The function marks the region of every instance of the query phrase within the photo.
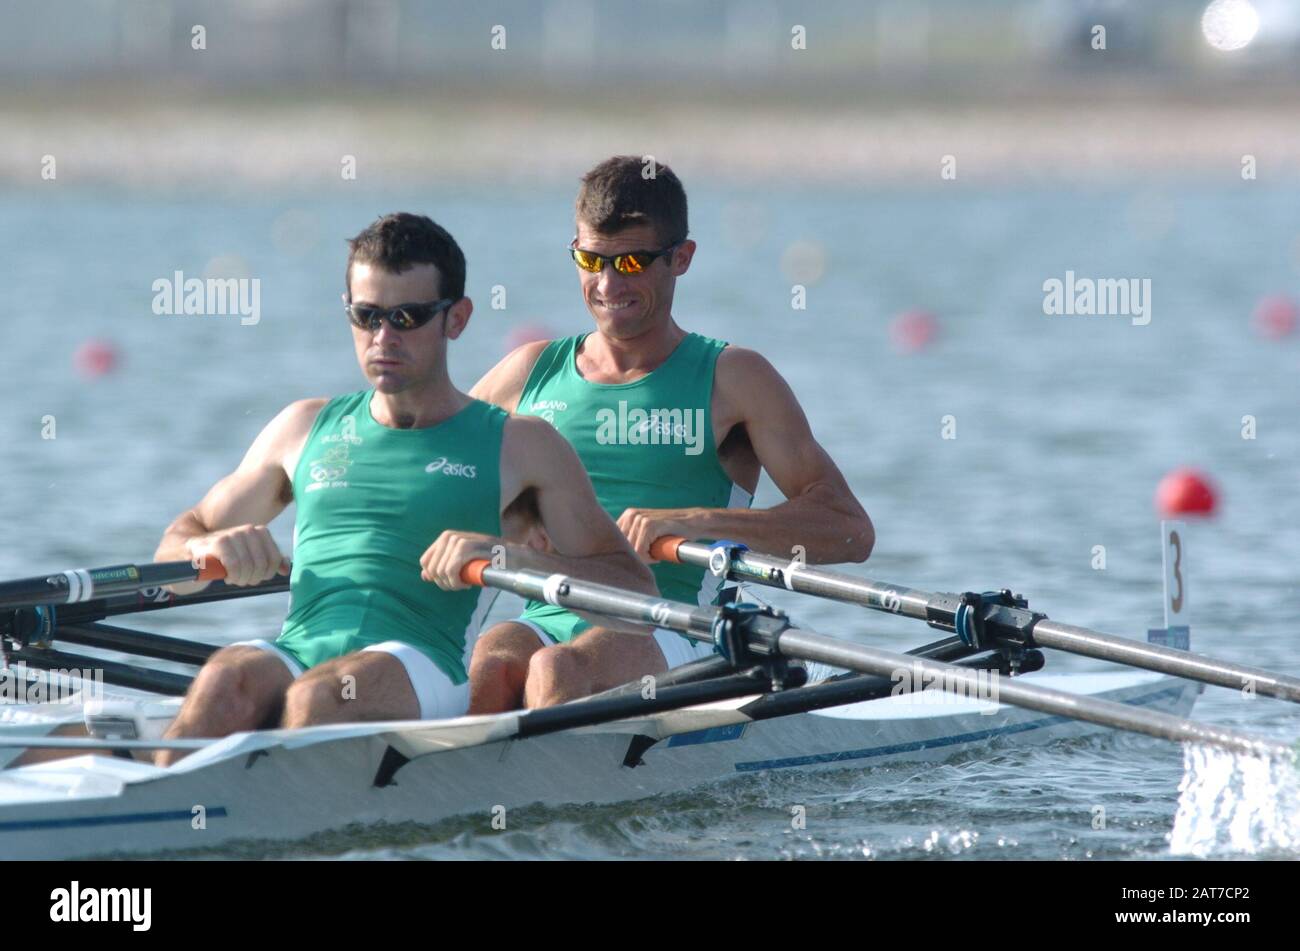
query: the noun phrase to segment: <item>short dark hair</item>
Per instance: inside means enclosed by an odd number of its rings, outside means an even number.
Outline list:
[[[360,262],[375,265],[391,273],[403,273],[418,264],[432,264],[438,269],[440,276],[439,296],[459,301],[464,295],[466,265],[463,251],[450,233],[426,216],[400,212],[382,216],[347,242],[350,249],[345,276],[345,282],[350,300],[350,276],[353,263]]]
[[[660,241],[666,245],[686,240],[688,232],[687,198],[682,184],[671,168],[650,158],[625,155],[610,157],[583,175],[575,206],[575,218],[600,233],[611,234],[632,226],[648,223],[653,226]]]

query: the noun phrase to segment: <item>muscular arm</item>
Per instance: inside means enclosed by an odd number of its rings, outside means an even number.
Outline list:
[[[471,396],[498,406],[510,412],[516,412],[518,402],[533,366],[550,341],[535,341],[516,348],[483,376],[470,391]]]
[[[571,445],[548,423],[538,417],[512,416],[507,422],[502,445],[502,510],[511,509],[520,496],[532,494],[541,526],[516,521],[504,539],[452,530],[444,532],[422,556],[422,577],[450,591],[467,586],[460,578],[460,569],[473,558],[494,558],[496,547],[504,543],[506,568],[565,574],[589,581],[656,595],[657,590],[651,571],[636,557],[627,540],[598,503],[588,477]],[[611,622],[606,618],[581,614],[591,623],[637,633],[650,633],[646,627]],[[544,549],[527,542],[533,527],[540,527],[547,541]]]
[[[571,574],[590,581],[622,587],[651,594],[658,594],[652,574],[633,552],[627,540],[598,502],[586,472],[571,445],[548,423],[536,417],[514,417],[509,421],[503,447],[503,470],[512,471],[521,491],[535,491],[541,526],[551,543],[547,551],[524,545],[513,545],[507,555],[508,563],[523,569]]]
[[[714,400],[721,400],[725,415],[744,427],[758,460],[788,500],[768,509],[695,508],[667,510],[631,509],[619,519],[619,527],[626,533],[639,553],[645,554],[656,536],[676,533],[691,538],[724,538],[739,541],[754,549],[781,556],[800,545],[809,563],[862,562],[870,555],[875,539],[873,524],[832,459],[814,437],[803,410],[785,380],[760,354],[739,348],[729,348],[720,355],[716,368]]]
[[[290,405],[273,419],[258,436],[235,471],[218,481],[194,507],[182,513],[166,528],[155,555],[155,561],[186,560],[210,553],[221,560],[229,572],[228,582],[239,584],[253,584],[285,568],[265,527],[293,500],[288,465],[294,460],[324,400],[303,400]],[[205,585],[176,586],[178,591],[193,591]]]

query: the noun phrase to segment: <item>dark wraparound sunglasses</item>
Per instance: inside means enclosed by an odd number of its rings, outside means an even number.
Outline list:
[[[393,308],[385,308],[362,304],[345,303],[345,308],[352,323],[359,328],[373,332],[378,331],[385,320],[392,328],[401,331],[419,328],[430,322],[437,315],[455,304],[455,299],[441,299],[436,301],[419,303],[405,303]]]
[[[576,247],[576,239],[568,248],[575,263],[580,269],[592,273],[600,273],[607,262],[612,264],[619,273],[627,275],[643,273],[655,259],[670,255],[685,242],[679,241],[659,251],[632,251],[607,256]]]

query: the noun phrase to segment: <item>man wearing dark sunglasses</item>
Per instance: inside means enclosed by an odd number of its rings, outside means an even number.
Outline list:
[[[874,544],[873,525],[833,461],[815,439],[799,403],[779,373],[758,353],[685,331],[672,316],[677,279],[687,273],[697,246],[688,236],[686,193],[669,167],[630,155],[605,160],[584,176],[576,204],[576,235],[568,248],[595,332],[518,347],[480,381],[470,393],[509,410],[548,418],[574,447],[591,477],[600,502],[644,560],[654,539],[670,534],[705,540],[728,539],[814,563],[866,560]],[[648,637],[606,630],[555,606],[532,602],[518,619],[495,626],[480,638],[471,662],[471,713],[557,704],[684,663],[701,654],[701,647],[674,633],[658,630]],[[697,567],[658,563],[652,567],[663,597],[703,605],[723,597],[719,581]],[[748,507],[762,470],[766,470],[787,501],[763,511]]]
[[[229,645],[212,656],[193,683],[168,737],[217,736],[279,723],[288,726],[344,721],[455,717],[468,710],[468,653],[493,597],[489,589],[471,588],[459,579],[460,567],[473,558],[503,557],[510,565],[573,575],[654,593],[652,576],[598,502],[574,450],[550,425],[532,416],[515,416],[456,390],[448,376],[447,346],[464,332],[472,312],[462,251],[448,232],[424,216],[399,214],[382,217],[351,241],[344,306],[367,389],[336,398],[299,400],[285,409],[258,436],[239,467],[168,528],[157,551],[157,560],[216,558],[225,565],[228,584],[250,585],[290,571],[291,609],[278,638]],[[292,567],[284,558],[265,526],[292,501],[297,506]],[[164,752],[156,760],[167,765],[175,756]]]

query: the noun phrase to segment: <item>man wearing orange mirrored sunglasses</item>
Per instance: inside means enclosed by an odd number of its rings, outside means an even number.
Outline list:
[[[517,413],[544,416],[573,445],[592,480],[599,501],[644,560],[654,539],[674,534],[701,540],[729,539],[765,552],[788,552],[811,563],[864,561],[875,543],[872,523],[834,462],[815,439],[801,406],[780,374],[759,353],[686,331],[672,315],[677,280],[688,272],[697,246],[688,236],[687,199],[673,170],[648,158],[618,155],[597,165],[583,177],[576,205],[576,234],[568,247],[595,332],[520,346],[486,374],[471,394]],[[471,714],[565,702],[688,662],[712,649],[662,629],[649,636],[605,630],[553,605],[531,601],[520,618],[496,625],[480,637],[470,665]],[[651,568],[664,598],[708,605],[721,597],[721,581],[697,567],[656,562]],[[763,469],[787,498],[768,510],[749,507]]]

